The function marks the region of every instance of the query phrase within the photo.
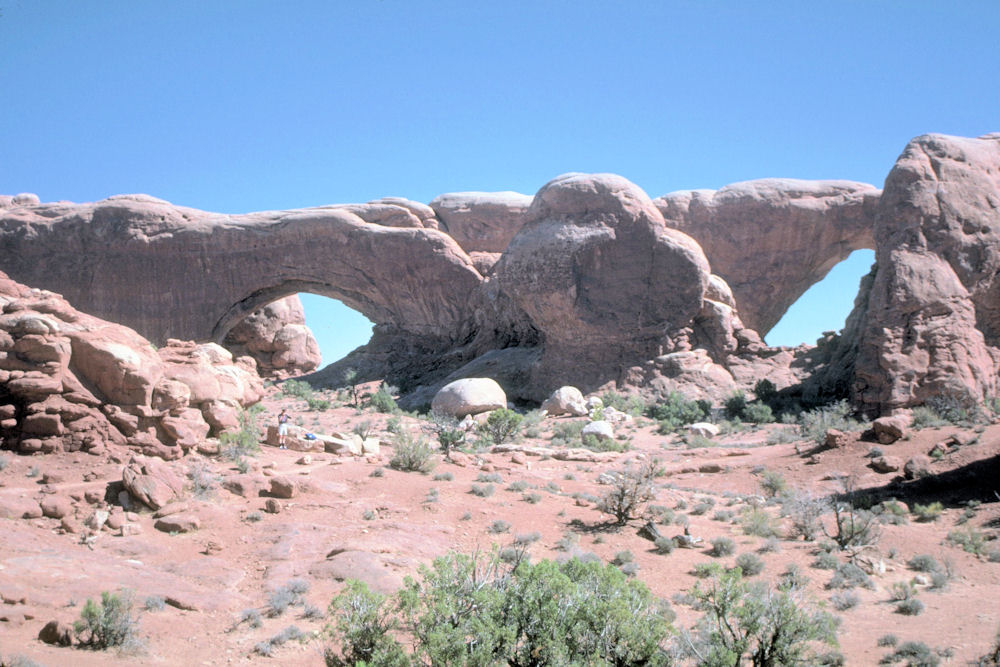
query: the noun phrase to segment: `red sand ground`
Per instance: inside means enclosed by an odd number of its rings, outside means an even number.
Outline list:
[[[650,542],[638,536],[639,520],[618,531],[580,531],[579,547],[610,561],[619,551],[630,550],[640,568],[637,576],[667,600],[696,583],[694,565],[715,561],[730,567],[738,554],[759,549],[765,539],[744,535],[738,523],[712,520],[716,511],[730,510],[738,517],[746,496],[761,493],[755,470],[761,465],[782,474],[791,486],[823,494],[836,491],[836,474],[852,475],[858,488],[879,490],[894,479],[865,467],[871,443],[858,441],[843,449],[798,455],[795,444],[766,445],[770,432],[795,428],[777,425],[718,438],[719,448],[689,449],[675,437],[657,435],[654,423],[643,420],[619,430],[633,448],[614,463],[563,462],[529,455],[527,464],[512,463],[512,454],[476,454],[479,464],[463,467],[442,460],[429,476],[385,469],[381,477],[370,476],[392,456],[384,447],[380,463],[316,453],[308,465],[297,464],[302,453],[265,447],[254,461],[256,471],[289,475],[302,487],[278,515],[263,512],[265,497],[242,498],[217,486],[208,496],[186,500],[203,520],[200,531],[171,535],[155,530],[148,509],[134,518],[142,533],[127,538],[103,531],[93,545],[80,544],[80,536],[62,532],[58,519],[0,519],[0,656],[24,655],[44,665],[179,665],[235,663],[322,665],[322,637],[277,646],[270,658],[254,654],[254,646],[293,624],[307,634],[321,631],[326,620],[305,618],[300,605],[275,618],[267,617],[268,593],[295,578],[309,583],[306,601],[324,611],[347,576],[358,576],[389,591],[418,566],[451,549],[465,552],[510,544],[515,535],[538,531],[542,538],[531,547],[532,558],[559,558],[557,543],[576,520],[593,527],[607,518],[575,494],[603,494],[598,475],[640,455],[659,457],[668,472],[653,503],[670,507],[686,502],[691,534],[709,540],[727,535],[737,542],[736,555],[714,560],[704,548],[657,555]],[[886,573],[875,576],[876,590],[854,589],[862,602],[840,615],[839,646],[849,665],[875,665],[889,650],[875,645],[887,633],[953,651],[952,664],[964,664],[987,651],[1000,623],[1000,565],[945,543],[963,514],[962,499],[985,500],[966,525],[995,540],[1000,524],[1000,504],[987,484],[971,487],[961,472],[989,466],[995,476],[1000,445],[1000,426],[993,424],[980,433],[960,431],[976,443],[957,447],[931,469],[946,475],[948,493],[904,498],[909,504],[943,498],[947,509],[936,522],[884,527],[875,556],[885,561]],[[45,645],[36,636],[48,620],[74,621],[85,599],[124,586],[134,590],[140,609],[147,596],[171,597],[175,606],[142,614],[139,628],[146,647],[140,654],[127,656]],[[4,453],[10,464],[0,474],[0,502],[52,493],[77,497],[121,478],[122,461],[101,460],[82,454],[25,457]],[[956,576],[943,591],[920,591],[926,610],[916,617],[895,613],[889,590],[894,582],[914,578],[905,562],[918,553],[953,562]],[[314,432],[347,431],[367,419],[383,428],[388,417],[347,407],[307,413],[305,403],[275,394],[265,401],[268,419],[285,406]],[[767,565],[761,577],[772,581],[793,562],[810,578],[810,594],[828,605],[833,592],[824,588],[833,572],[812,568],[817,544],[783,539],[777,552],[760,554]],[[960,430],[950,427],[913,432],[907,439],[880,448],[904,461]],[[483,469],[503,477],[492,497],[481,498],[469,492]],[[236,474],[232,463],[193,456],[172,465],[203,464],[219,476]],[[533,504],[505,488],[517,480],[536,485],[542,500]],[[565,419],[546,419],[539,439],[524,438],[520,444],[548,446],[552,427]],[[262,612],[263,625],[255,630],[239,622],[242,612],[252,607]],[[689,607],[674,603],[678,626],[689,627],[698,616]],[[488,527],[499,518],[513,525],[508,535],[492,535]],[[704,497],[716,501],[703,516],[688,513]],[[722,466],[719,473],[689,472],[711,462]],[[76,503],[81,520],[93,510],[82,500]],[[667,536],[681,533],[680,525],[659,526]],[[433,480],[433,473],[452,473],[453,481]],[[42,486],[45,472],[63,480]],[[432,487],[438,491],[438,500],[427,502]]]

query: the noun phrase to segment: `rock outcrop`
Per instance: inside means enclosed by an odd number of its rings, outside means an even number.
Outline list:
[[[252,356],[257,363],[258,372],[263,378],[286,379],[315,371],[320,366],[321,352],[312,333],[305,324],[305,314],[300,300],[296,294],[273,302],[255,311],[238,323],[228,332],[222,344],[236,356]]]
[[[930,134],[915,138],[907,146],[886,179],[875,226],[876,267],[864,283],[848,324],[839,340],[830,376],[824,378],[826,386],[841,382],[857,405],[873,415],[923,403],[931,397],[945,396],[962,403],[978,403],[998,390],[997,373],[1000,362],[1000,133],[973,139]]]
[[[84,451],[100,455],[110,446],[125,446],[166,459],[176,458],[223,429],[237,425],[240,408],[258,401],[263,389],[252,358],[233,359],[229,352],[215,344],[199,344],[170,340],[158,350],[131,329],[81,313],[56,294],[19,285],[0,272],[0,444],[22,452]]]
[[[314,356],[308,336],[275,301],[304,290],[337,298],[375,322],[373,338],[346,358],[309,378],[317,385],[340,385],[351,368],[359,381],[384,378],[401,388],[403,406],[427,405],[444,384],[466,377],[493,377],[512,401],[541,401],[568,383],[588,393],[610,386],[715,399],[766,376],[781,390],[801,384],[804,399],[849,396],[869,414],[886,413],[944,395],[969,403],[996,392],[1000,352],[1000,134],[970,140],[929,134],[912,141],[886,180],[884,191],[858,182],[769,179],[734,184],[715,191],[674,192],[652,201],[638,187],[619,176],[568,174],[550,181],[532,198],[514,193],[453,193],[424,204],[397,198],[300,210],[224,215],[178,207],[144,195],[117,196],[94,204],[42,203],[29,194],[0,198],[0,268],[25,284],[61,292],[88,312],[133,326],[161,346],[171,337],[223,343],[252,354],[279,376],[303,371]],[[95,387],[112,402],[172,412],[156,427],[181,444],[203,437],[195,412],[214,430],[232,420],[232,409],[164,381],[154,397],[143,372],[121,373],[114,354],[95,340],[72,343]],[[839,261],[858,248],[876,248],[877,265],[864,280],[843,334],[826,336],[817,347],[769,348],[760,340],[793,302]],[[24,426],[36,444],[66,427],[47,409],[34,412]],[[27,337],[16,353],[55,368],[66,362],[63,347],[38,347]],[[37,403],[56,391],[54,380],[13,378],[13,390]]]

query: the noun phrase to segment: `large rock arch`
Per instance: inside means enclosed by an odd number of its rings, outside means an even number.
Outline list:
[[[482,279],[463,250],[445,233],[419,226],[389,226],[368,222],[346,206],[233,215],[216,214],[180,207],[144,195],[129,195],[81,205],[62,203],[14,207],[4,212],[0,224],[4,242],[0,264],[17,281],[58,292],[88,312],[133,327],[158,344],[170,338],[222,341],[234,324],[264,305],[304,290],[338,299],[379,325],[416,336],[446,339],[462,335],[462,325],[469,317],[470,298]],[[405,208],[381,203],[361,212],[383,214],[394,207],[401,218],[414,217]]]

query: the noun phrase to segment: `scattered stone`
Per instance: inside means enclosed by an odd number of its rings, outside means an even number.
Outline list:
[[[42,500],[40,504],[43,516],[51,518],[60,519],[72,513],[73,509],[71,502],[68,498],[60,496],[50,496]]]
[[[161,461],[143,456],[133,456],[123,470],[122,479],[123,484],[133,498],[155,510],[160,508],[183,494],[185,483],[184,479],[171,469],[168,465]]]
[[[140,535],[142,532],[141,526],[136,523],[124,523],[120,528],[120,534],[122,537],[135,536]]]
[[[264,508],[266,512],[273,514],[279,514],[282,510],[282,504],[278,499],[274,498],[269,498],[265,500]]]
[[[604,442],[614,440],[614,429],[610,422],[603,420],[599,420],[588,423],[581,432],[581,439],[588,435],[594,436],[600,441]]]
[[[905,434],[910,421],[905,415],[897,415],[889,417],[881,417],[874,420],[873,427],[874,432],[880,444],[891,444],[902,438]]]
[[[698,470],[699,473],[713,474],[714,473],[720,473],[724,470],[723,466],[717,463],[706,463],[699,465]]]
[[[297,460],[295,464],[302,465],[310,465],[312,462],[312,457],[309,455],[304,455]]]
[[[108,522],[111,515],[108,511],[98,509],[88,518],[85,524],[88,528],[95,531],[100,529]],[[113,529],[120,527],[120,522],[119,525],[113,526],[109,526]],[[116,517],[123,517],[123,513],[118,513]]]
[[[853,438],[851,434],[835,429],[829,429],[825,432],[824,443],[825,447],[832,449],[840,449],[846,447],[852,442]]]
[[[524,453],[519,451],[515,451],[511,456],[511,462],[516,464],[523,465],[528,463],[527,457]]]
[[[63,483],[65,480],[64,476],[57,473],[47,472],[42,475],[41,481],[43,485]]]
[[[160,518],[177,514],[188,511],[190,508],[189,503],[185,501],[176,501],[163,506],[153,514],[153,518]]]
[[[89,504],[101,504],[104,500],[104,492],[97,490],[87,490],[84,494],[84,500]]]

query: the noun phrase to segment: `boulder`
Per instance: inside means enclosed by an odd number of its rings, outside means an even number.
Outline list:
[[[547,412],[549,416],[560,416],[564,415],[581,416],[587,415],[589,411],[585,400],[580,390],[575,387],[569,386],[563,386],[553,392],[541,405],[541,409]]]
[[[222,344],[236,355],[248,355],[254,359],[262,377],[280,379],[300,376],[317,369],[321,360],[319,347],[312,333],[305,325],[305,314],[298,295],[292,295],[272,302],[250,314],[230,330]]]
[[[39,632],[38,639],[44,643],[54,645],[66,647],[72,646],[74,634],[73,628],[71,624],[55,620],[50,620]]]
[[[891,444],[902,438],[905,434],[910,420],[901,414],[896,416],[876,418],[873,423],[873,430],[880,444]]]
[[[431,405],[432,411],[459,418],[505,408],[507,407],[507,397],[503,390],[497,382],[489,378],[466,378],[451,382],[440,389],[434,397]]]
[[[909,458],[903,467],[904,475],[906,479],[915,480],[930,475],[931,460],[928,456],[922,455],[916,455]]]
[[[51,518],[61,519],[73,513],[73,505],[69,498],[55,495],[45,497],[41,500],[40,505],[43,516]]]
[[[166,464],[155,459],[142,456],[132,456],[128,463],[123,470],[122,483],[132,498],[155,510],[161,508],[182,495],[185,485],[184,479],[177,474]]]
[[[830,449],[840,449],[849,446],[854,439],[852,434],[835,429],[828,429],[825,434],[824,439],[824,446]]]
[[[288,499],[293,498],[296,494],[298,489],[295,481],[285,476],[275,476],[270,478],[270,493],[272,497],[282,499]]]
[[[720,429],[717,425],[706,422],[699,422],[688,425],[688,432],[693,435],[708,438],[713,438],[719,435]]]
[[[870,466],[877,472],[885,474],[899,471],[902,468],[903,464],[899,457],[893,456],[880,456],[873,459]]]
[[[614,440],[614,429],[610,422],[602,420],[593,421],[585,425],[581,432],[581,440],[587,436],[592,436],[603,442]]]
[[[186,533],[198,530],[201,526],[201,520],[197,516],[190,514],[174,514],[157,519],[154,524],[154,528],[162,532],[171,533]]]

